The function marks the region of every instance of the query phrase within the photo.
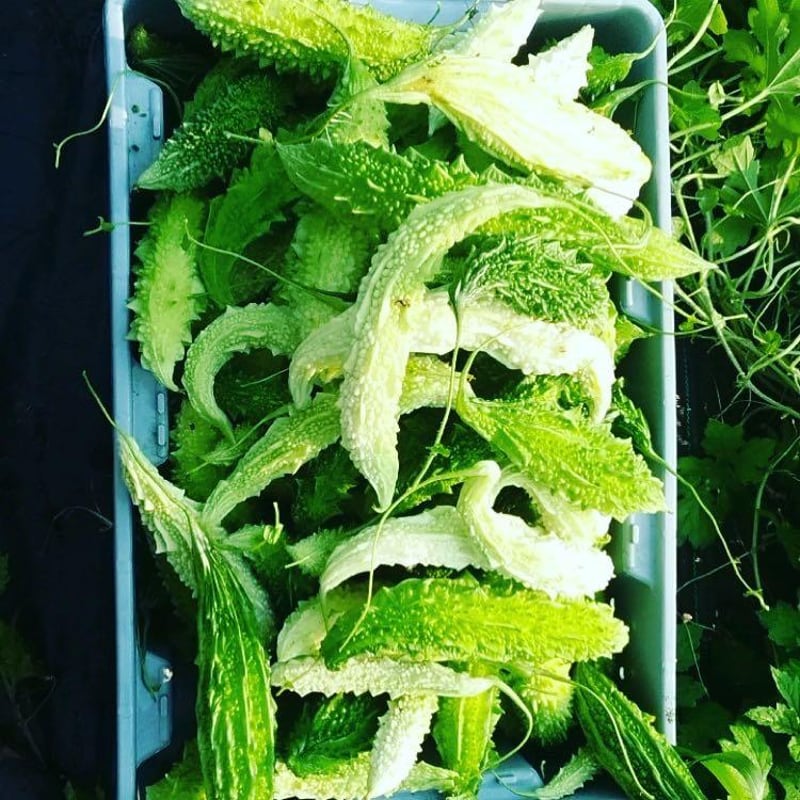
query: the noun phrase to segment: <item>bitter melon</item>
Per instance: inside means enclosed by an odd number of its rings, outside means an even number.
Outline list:
[[[348,43],[356,56],[381,80],[385,80],[430,51],[442,34],[441,29],[402,21],[377,11],[369,6],[354,5],[346,0],[212,0],[176,0],[181,12],[221,50],[258,57],[262,63],[275,65],[278,70],[301,71],[320,78],[335,74],[349,57]]]
[[[284,103],[283,89],[276,77],[261,73],[252,73],[223,84],[215,99],[197,110],[168,139],[155,162],[148,167],[136,181],[140,188],[152,190],[190,191],[204,186],[215,178],[227,177],[231,170],[247,158],[252,145],[240,137],[255,137],[260,126],[271,128],[280,120]]]
[[[587,662],[576,666],[574,677],[576,683],[575,708],[578,720],[598,761],[632,800],[708,800],[696,782],[678,753],[656,729],[644,713],[618,689],[614,682],[595,665]]]

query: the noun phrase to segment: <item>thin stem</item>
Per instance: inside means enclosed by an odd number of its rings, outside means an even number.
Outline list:
[[[800,438],[794,438],[789,444],[771,464],[763,476],[758,487],[755,500],[755,507],[753,519],[750,554],[753,562],[754,579],[757,590],[763,594],[763,586],[760,569],[758,551],[762,500],[768,482],[782,461],[788,457],[797,447],[800,442]]]
[[[717,47],[707,51],[700,55],[678,66],[674,66],[668,70],[670,78],[675,76],[688,69],[692,69],[707,60],[723,52],[723,47]]]
[[[671,71],[675,64],[679,63],[683,57],[692,52],[706,34],[714,16],[719,6],[719,0],[714,0],[711,5],[703,21],[698,30],[689,42],[668,61],[668,71]]]

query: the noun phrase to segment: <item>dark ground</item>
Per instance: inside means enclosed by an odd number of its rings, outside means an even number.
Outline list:
[[[67,144],[59,170],[54,169],[54,143],[73,132],[90,127],[100,118],[105,98],[100,0],[32,0],[23,3],[3,2],[0,17],[0,160],[4,173],[0,203],[0,539],[0,552],[7,553],[11,583],[0,600],[0,618],[12,624],[40,664],[35,676],[21,680],[9,691],[9,648],[0,653],[0,799],[61,798],[65,784],[92,789],[110,784],[113,740],[114,697],[112,532],[107,518],[111,516],[112,436],[80,377],[85,369],[103,398],[110,397],[107,270],[107,238],[81,236],[107,213],[106,129]]]

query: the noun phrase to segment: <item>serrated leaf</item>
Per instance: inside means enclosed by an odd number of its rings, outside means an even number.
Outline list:
[[[719,739],[725,735],[732,720],[732,713],[718,703],[711,701],[703,701],[692,708],[682,709],[678,729],[678,741],[681,746],[695,752],[708,753],[713,751]]]
[[[775,147],[785,143],[791,148],[797,144],[797,110],[796,99],[800,91],[800,7],[795,3],[783,3],[778,0],[758,0],[748,11],[748,30],[732,30],[724,37],[724,48],[727,61],[744,63],[742,87],[745,96],[767,104],[765,133],[768,146]]]
[[[671,122],[674,128],[685,131],[691,130],[694,134],[710,141],[718,140],[722,119],[719,110],[711,105],[707,92],[697,81],[691,80],[682,87],[673,91],[670,96]]]
[[[596,45],[591,48],[588,59],[591,68],[587,74],[587,85],[584,93],[592,99],[603,93],[612,90],[627,77],[634,62],[639,58],[639,54],[631,53],[610,54],[602,46]]]
[[[710,419],[707,424],[702,441],[702,447],[706,454],[717,459],[729,459],[737,454],[744,442],[744,430],[743,425],[730,425],[715,419]]]
[[[715,517],[722,518],[728,511],[728,492],[721,491],[718,485],[720,476],[711,460],[688,455],[679,460],[679,475],[694,488],[694,492],[687,488],[683,482],[678,485],[678,515],[677,526],[679,543],[689,542],[694,549],[701,549],[710,545],[715,541],[717,535],[712,521],[700,503],[707,507]]]
[[[686,674],[678,674],[676,677],[676,688],[677,706],[681,709],[695,707],[700,699],[705,697],[707,693],[702,683],[696,679]]]
[[[774,733],[785,734],[792,734],[800,728],[800,719],[786,704],[778,703],[774,706],[759,706],[749,709],[746,713],[747,717],[758,724],[770,728]]]
[[[794,735],[789,738],[788,747],[789,753],[793,760],[800,763],[800,737]]]
[[[779,646],[791,650],[800,648],[800,609],[794,607],[783,601],[779,602],[759,614],[762,625],[766,628],[769,639]]]
[[[41,675],[43,670],[29,650],[28,645],[16,629],[4,621],[0,619],[0,676],[6,684],[15,685],[24,679]]]
[[[684,672],[697,666],[698,657],[698,653],[704,634],[704,630],[700,625],[689,622],[678,624],[676,640],[676,672]]]
[[[789,706],[795,713],[800,714],[800,661],[792,660],[781,668],[771,668],[772,675],[779,692]]]
[[[177,763],[156,783],[146,788],[146,800],[205,800],[206,796],[196,742],[192,741],[186,745],[182,759]]]
[[[727,257],[737,252],[749,242],[754,225],[751,221],[735,216],[727,216],[720,220],[714,221],[710,227],[703,236],[703,246],[717,258]]]
[[[747,136],[731,137],[724,145],[710,154],[709,159],[721,176],[728,176],[748,168],[755,158],[755,149],[751,137]]]
[[[800,800],[800,765],[794,763],[788,762],[775,765],[772,775],[780,784],[785,792],[785,796],[784,800]]]
[[[677,4],[675,17],[668,29],[668,43],[672,45],[680,43],[692,38],[697,32],[711,9],[712,0],[682,0]],[[718,4],[713,12],[709,27],[710,32],[719,36],[727,31],[728,24],[722,7]],[[663,12],[668,12],[672,8],[672,4],[668,2]]]
[[[722,752],[700,761],[718,779],[728,794],[729,800],[767,800],[771,795],[768,777],[772,764],[772,753],[763,735],[756,727],[747,725],[732,725],[731,729],[734,739],[721,741]]]

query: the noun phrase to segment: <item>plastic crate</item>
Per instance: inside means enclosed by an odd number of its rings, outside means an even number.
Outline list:
[[[676,543],[674,513],[635,516],[616,528],[610,550],[618,572],[611,589],[619,615],[630,625],[630,642],[619,660],[621,682],[626,691],[656,718],[659,729],[674,740]],[[137,796],[138,766],[172,742],[173,682],[172,665],[153,653],[140,653],[135,626],[134,513],[117,461],[115,487],[115,564],[117,691],[116,800],[134,800]],[[659,227],[670,228],[670,198],[665,36],[661,18],[647,0],[542,0],[542,13],[530,40],[534,46],[546,38],[565,36],[587,23],[595,27],[595,41],[613,52],[648,52],[633,68],[632,81],[650,81],[641,94],[629,126],[653,164],[653,174],[640,198]],[[162,34],[186,32],[186,23],[171,0],[106,0],[104,15],[107,80],[110,95],[109,137],[111,220],[124,223],[130,216],[130,190],[137,177],[155,157],[165,137],[161,88],[126,67],[125,34],[140,21]],[[127,302],[130,290],[131,239],[128,225],[117,225],[110,234],[113,374],[113,412],[119,426],[133,435],[152,462],[163,463],[168,453],[167,391],[137,363],[127,335],[129,324]],[[636,343],[621,366],[627,389],[648,418],[656,451],[673,469],[676,462],[675,364],[670,285],[659,285],[662,300],[633,281],[620,281],[617,300],[625,312],[661,334]],[[481,793],[482,800],[505,800],[540,785],[538,773],[517,757],[486,778]],[[437,23],[457,21],[469,4],[460,0],[375,0],[374,5],[397,16],[426,21],[438,7]],[[655,468],[664,483],[669,508],[676,508],[676,481],[668,469]],[[620,797],[618,791],[596,787],[578,793],[584,800]],[[415,794],[416,800],[432,800],[435,794]]]

